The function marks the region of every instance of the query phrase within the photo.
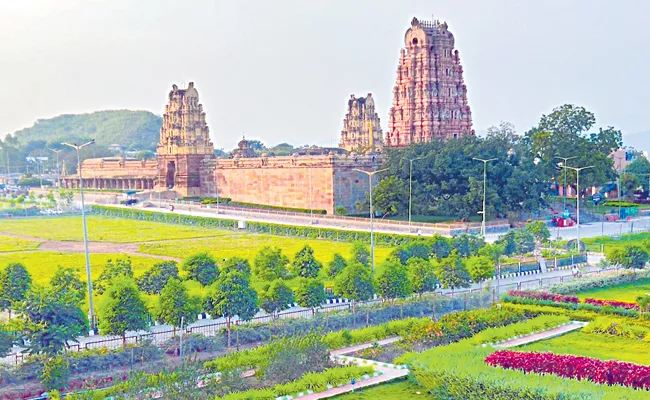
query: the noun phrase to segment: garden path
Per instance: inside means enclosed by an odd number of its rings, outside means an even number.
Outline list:
[[[571,323],[537,333],[529,335],[519,338],[504,342],[494,346],[497,348],[508,348],[523,345],[561,335],[582,328],[588,324],[586,322],[572,321]]]
[[[348,347],[331,351],[331,355],[342,355],[352,353],[369,348],[374,346],[375,342],[368,342],[363,344]],[[400,336],[396,336],[388,338],[376,342],[380,346],[382,346],[396,342],[402,339]]]

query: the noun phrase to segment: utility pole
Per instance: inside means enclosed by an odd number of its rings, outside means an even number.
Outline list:
[[[369,184],[369,193],[370,225],[370,235],[371,257],[371,272],[374,277],[375,265],[374,238],[374,214],[372,198],[372,177],[376,174],[389,170],[386,168],[371,172],[359,169],[352,169],[365,174],[368,176]]]
[[[567,171],[565,168],[564,180],[563,201],[563,211],[566,211],[566,198],[568,185],[567,178]],[[567,165],[568,160],[577,158],[577,156],[567,157],[556,156],[555,158],[563,160],[562,165],[563,166]]]
[[[312,184],[313,186],[312,170],[311,166],[308,167],[309,171],[309,186],[310,206],[310,224],[314,225],[313,224],[314,222],[313,203],[313,193]]]
[[[412,220],[412,175],[413,163],[414,161],[422,159],[423,157],[413,159],[409,159],[409,202],[408,215],[409,229],[409,233],[413,232],[412,231],[412,226],[411,228]]]
[[[580,201],[579,178],[580,171],[585,169],[594,168],[594,166],[578,167],[580,168],[564,166],[566,172],[566,168],[576,171],[577,177],[576,175],[577,197],[577,220],[576,233],[577,231],[576,238],[576,247],[579,255],[580,251]]]
[[[94,144],[95,140],[94,139],[89,142],[80,145],[65,143],[61,144],[72,148],[76,150],[78,162],[79,185],[81,200],[82,220],[84,240],[85,251],[86,271],[89,300],[89,314],[91,327],[91,331],[94,335],[95,329],[95,320],[93,296],[93,289],[92,285],[90,261],[89,257],[87,225],[85,212],[85,208],[83,187],[82,166],[80,155],[80,150],[86,146]]]
[[[497,160],[497,158],[487,159],[482,159],[474,157],[473,159],[484,163],[484,176],[483,182],[484,180],[483,202],[482,217],[481,235],[485,238],[486,230],[486,199],[487,169],[486,171],[487,163],[489,162]]]

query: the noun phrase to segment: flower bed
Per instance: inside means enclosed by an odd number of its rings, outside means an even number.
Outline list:
[[[536,300],[545,300],[557,302],[578,304],[580,302],[578,297],[548,293],[544,292],[532,291],[510,290],[512,291],[508,291],[508,296],[515,297],[531,299]]]
[[[485,362],[490,366],[523,371],[527,373],[550,374],[573,379],[586,380],[600,384],[629,386],[638,389],[650,389],[650,367],[630,363],[615,361],[604,361],[587,357],[568,355],[559,355],[551,353],[522,352],[510,351],[498,351],[486,357]]]
[[[609,306],[617,308],[631,309],[635,310],[639,310],[639,306],[635,303],[626,302],[622,301],[610,300],[606,300],[590,298],[586,298],[584,302],[587,304],[590,304],[603,307],[605,306]]]

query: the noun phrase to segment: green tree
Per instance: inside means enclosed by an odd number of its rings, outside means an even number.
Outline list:
[[[76,342],[78,337],[88,332],[88,318],[81,309],[81,304],[77,295],[72,292],[65,292],[61,293],[52,288],[34,287],[26,293],[25,298],[18,309],[25,321],[23,338],[29,340],[29,348],[32,353],[56,354],[69,347],[68,342]]]
[[[631,269],[642,269],[649,260],[650,258],[649,252],[641,246],[637,245],[630,245],[617,252],[610,252],[607,256],[608,260],[613,261],[619,264],[624,268]]]
[[[637,177],[640,181],[645,192],[649,192],[650,176],[649,178],[650,170],[650,161],[646,157],[638,156],[625,168],[625,173],[632,174]]]
[[[226,260],[222,267],[220,276],[224,274],[228,274],[232,272],[238,272],[246,276],[250,276],[251,272],[251,268],[248,260],[241,258],[237,257],[233,257]]]
[[[343,256],[338,253],[335,253],[333,258],[328,265],[327,276],[331,278],[335,278],[345,267],[347,263]]]
[[[321,306],[326,300],[326,295],[323,283],[320,280],[311,278],[304,278],[299,280],[295,295],[297,303],[303,307],[314,309]]]
[[[122,337],[124,346],[126,346],[126,332],[131,331],[146,330],[149,326],[150,315],[146,308],[145,303],[137,286],[133,280],[127,277],[122,276],[114,279],[107,291],[107,299],[101,311],[101,317],[99,327],[102,334],[107,335],[118,335]]]
[[[373,189],[373,195],[376,191],[377,194],[373,196],[373,209],[383,215],[402,215],[408,212],[408,182],[395,176],[388,176],[380,181]],[[369,211],[369,200],[367,197],[364,201],[357,204],[357,209],[361,211]]]
[[[444,288],[450,288],[453,294],[454,289],[461,287],[464,288],[470,286],[471,281],[471,277],[463,264],[462,260],[459,255],[457,250],[452,250],[449,256],[438,261],[434,265],[436,276]]]
[[[86,293],[86,285],[80,278],[79,274],[71,267],[59,267],[53,276],[50,281],[50,287],[57,292],[61,293],[65,292],[69,292],[75,295],[81,303],[85,299]]]
[[[409,277],[407,268],[394,258],[383,263],[383,272],[377,277],[376,286],[378,291],[383,298],[388,299],[404,298],[412,294],[413,290]]]
[[[296,276],[306,278],[313,278],[317,277],[319,272],[322,267],[321,263],[315,259],[313,249],[306,244],[296,255],[292,264],[292,273]]]
[[[505,253],[505,249],[504,244],[496,243],[491,244],[487,244],[480,249],[478,253],[479,256],[487,257],[492,260],[493,264],[498,264],[500,259]]]
[[[156,318],[158,321],[172,326],[175,334],[176,328],[181,326],[181,322],[186,326],[196,321],[200,310],[200,299],[189,297],[187,290],[180,280],[171,277],[161,291],[155,313]]]
[[[535,240],[536,244],[539,244],[547,242],[551,235],[547,225],[544,221],[535,221],[527,224],[524,229],[533,235]]]
[[[269,287],[261,297],[260,300],[260,308],[266,312],[266,313],[274,315],[279,312],[287,309],[294,300],[294,294],[291,288],[282,280],[279,279],[272,282]]]
[[[216,316],[225,318],[228,335],[227,343],[229,348],[231,345],[231,322],[233,317],[238,316],[240,320],[249,320],[253,318],[258,310],[258,295],[256,291],[250,287],[249,275],[244,274],[235,266],[242,266],[244,263],[233,263],[231,268],[224,268],[219,278],[215,283],[211,286],[212,290],[206,302],[206,308],[208,312]]]
[[[432,237],[427,239],[431,252],[432,256],[434,256],[438,259],[448,257],[452,249],[451,239],[442,236],[438,234],[434,234]]]
[[[125,259],[117,259],[114,261],[109,259],[97,280],[93,281],[93,288],[97,294],[102,295],[110,284],[113,279],[117,277],[122,276],[130,278],[134,277],[131,259],[127,258]]]
[[[261,280],[270,282],[279,279],[285,279],[289,277],[289,273],[287,267],[289,260],[286,256],[282,255],[282,249],[275,247],[265,246],[259,251],[255,257],[253,271]]]
[[[532,232],[525,229],[516,229],[514,235],[514,240],[516,249],[515,253],[523,255],[530,253],[535,249],[535,237]]]
[[[494,263],[492,259],[486,256],[474,256],[465,260],[466,268],[473,282],[478,283],[480,286],[487,279],[492,278],[495,274],[495,268]]]
[[[510,230],[493,243],[503,248],[503,255],[509,256],[515,254],[517,250],[517,245],[515,241],[515,236],[516,230]]]
[[[179,277],[177,263],[174,261],[164,261],[155,264],[140,277],[136,279],[137,284],[139,289],[148,294],[159,294],[163,288],[167,283],[169,279],[174,278],[178,279]]]
[[[354,301],[363,301],[370,300],[374,294],[374,288],[370,268],[358,262],[350,262],[335,279],[334,292],[337,296]]]
[[[634,194],[637,189],[642,186],[641,181],[638,176],[627,173],[623,173],[620,182],[622,191],[621,195],[628,201],[633,201],[635,198]]]
[[[6,357],[10,352],[13,346],[14,342],[14,335],[6,324],[0,322],[0,357]]]
[[[214,282],[219,276],[219,270],[215,259],[208,252],[201,252],[190,256],[184,260],[182,267],[187,273],[187,279],[198,281],[203,287],[208,286]]]
[[[11,309],[15,303],[23,300],[32,283],[31,277],[25,267],[19,263],[9,263],[4,269],[0,270],[0,308],[9,310],[9,318],[11,318]]]
[[[469,257],[478,254],[478,251],[485,245],[485,241],[479,236],[472,235],[466,234],[462,234],[453,237],[452,242],[452,248],[458,251],[458,252],[461,257]]]
[[[433,265],[430,261],[418,257],[407,260],[406,266],[408,270],[410,283],[414,293],[421,295],[426,292],[434,291],[438,282]]]
[[[370,265],[370,251],[368,246],[363,242],[357,241],[353,243],[351,258],[351,262],[357,262],[363,265],[368,266]]]

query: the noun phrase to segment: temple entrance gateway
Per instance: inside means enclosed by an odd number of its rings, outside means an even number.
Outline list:
[[[171,190],[174,186],[176,168],[175,163],[174,161],[170,161],[167,163],[166,182],[166,188]]]

